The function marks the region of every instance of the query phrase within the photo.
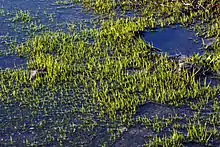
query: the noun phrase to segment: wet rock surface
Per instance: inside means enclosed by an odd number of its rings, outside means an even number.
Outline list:
[[[168,119],[177,116],[177,119],[171,123],[171,125],[164,127],[162,131],[158,134],[153,128],[149,126],[137,125],[134,127],[129,128],[126,132],[125,131],[121,137],[117,139],[114,145],[116,147],[132,147],[143,146],[147,143],[149,143],[149,138],[156,135],[162,137],[165,135],[170,135],[169,131],[173,129],[172,124],[177,123],[181,126],[183,127],[187,127],[188,122],[189,124],[189,119],[194,117],[196,114],[198,112],[193,110],[187,106],[177,107],[154,103],[153,102],[149,102],[149,103],[143,105],[138,109],[136,114],[135,119],[145,117],[150,119],[151,120],[155,119],[157,117],[160,119],[166,118]],[[213,106],[212,102],[210,102],[205,110],[201,111],[200,115],[202,118],[206,118],[210,117],[210,115],[214,113],[213,108],[209,108],[209,106]],[[194,143],[188,142],[190,143],[185,143],[184,146],[188,147],[201,146],[205,146],[203,145],[198,143]],[[185,129],[181,129],[181,131],[179,131],[185,135],[183,136],[187,136],[187,132]],[[214,141],[213,145],[217,143],[215,142]]]
[[[149,128],[143,127],[139,126],[141,127],[134,127],[129,129],[128,131],[124,133],[120,139],[116,140],[116,143],[112,146],[117,147],[139,147],[144,145],[147,141],[147,137],[150,136],[156,135],[156,134],[153,130]]]

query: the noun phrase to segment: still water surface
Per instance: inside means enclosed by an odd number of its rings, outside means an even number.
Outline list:
[[[185,28],[178,26],[174,26],[176,27],[170,27],[158,29],[155,30],[155,32],[151,32],[147,31],[143,33],[144,40],[149,43],[167,53],[170,55],[175,55],[180,54],[188,56],[194,55],[192,54],[196,53],[200,53],[201,55],[202,51],[201,49],[202,47],[202,39],[196,36],[196,33]]]

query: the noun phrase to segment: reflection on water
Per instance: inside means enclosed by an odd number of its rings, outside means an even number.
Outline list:
[[[174,28],[171,27],[158,29],[157,30],[153,32],[149,31],[147,31],[143,33],[144,40],[154,46],[160,49],[164,52],[166,52],[170,55],[182,54],[185,55],[189,56],[193,54],[194,53],[200,53],[201,55],[202,51],[198,48],[202,48],[202,39],[196,36],[195,33],[179,26],[177,26]]]

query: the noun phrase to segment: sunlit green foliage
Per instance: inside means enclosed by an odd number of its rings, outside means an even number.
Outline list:
[[[192,141],[207,145],[218,137],[216,125],[219,126],[219,86],[212,86],[206,81],[207,71],[219,78],[220,66],[219,36],[220,32],[219,9],[217,0],[205,1],[207,0],[191,1],[186,0],[178,1],[161,0],[153,1],[145,0],[141,1],[119,0],[82,0],[82,5],[87,9],[99,14],[108,15],[92,28],[84,26],[78,30],[74,28],[69,32],[58,31],[54,32],[48,31],[30,38],[25,42],[20,44],[14,48],[14,53],[27,59],[29,68],[17,70],[8,69],[0,71],[0,101],[7,111],[9,106],[24,108],[33,117],[29,119],[21,117],[15,122],[16,131],[20,129],[25,131],[32,129],[41,134],[31,141],[27,139],[23,141],[25,145],[63,145],[67,144],[78,145],[77,141],[86,140],[87,142],[79,145],[93,145],[85,139],[88,135],[95,136],[99,133],[96,129],[104,124],[109,134],[106,145],[110,145],[126,131],[125,127],[129,129],[136,125],[152,128],[155,133],[161,133],[172,125],[176,128],[168,131],[172,134],[162,137],[154,136],[148,140],[147,146],[181,146],[185,143]],[[147,28],[153,30],[158,27],[164,27],[173,24],[182,24],[182,26],[191,26],[201,37],[216,37],[217,40],[212,47],[213,52],[208,50],[202,56],[194,55],[187,60],[200,69],[195,68],[192,72],[185,69],[179,71],[179,63],[169,59],[168,55],[155,52],[152,47],[146,44],[139,33]],[[144,117],[136,117],[138,108],[150,102],[177,108],[187,107],[198,112],[194,114],[192,119],[186,116],[170,116],[166,119],[156,116],[152,119]],[[11,20],[15,21],[30,22],[31,18],[29,11],[21,11]],[[200,117],[201,111],[211,102],[215,113],[204,118]],[[136,16],[125,18],[117,13],[125,13],[132,10]],[[74,4],[76,1],[56,1],[60,5]],[[11,135],[5,145],[16,143]],[[34,119],[41,117],[42,112],[44,117],[36,124]],[[179,121],[185,121],[187,126],[180,126]],[[207,124],[211,119],[210,127],[214,128],[213,133]],[[179,132],[182,130],[187,131],[187,135]],[[211,27],[202,29],[205,24]],[[36,71],[36,75],[32,76],[31,72]],[[100,141],[100,144],[105,144],[105,141]],[[9,125],[4,128],[9,128],[13,125]],[[14,118],[8,118],[9,122]]]

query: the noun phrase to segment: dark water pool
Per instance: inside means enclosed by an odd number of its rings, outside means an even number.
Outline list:
[[[171,26],[173,27],[162,28],[151,31],[147,30],[141,34],[146,42],[147,43],[149,43],[155,47],[159,49],[163,52],[167,53],[170,55],[176,55],[180,54],[183,55],[190,56],[196,53],[202,54],[203,52],[202,48],[203,48],[202,38],[196,36],[196,33],[186,28],[179,26]],[[208,39],[205,39],[205,42],[208,42]]]

